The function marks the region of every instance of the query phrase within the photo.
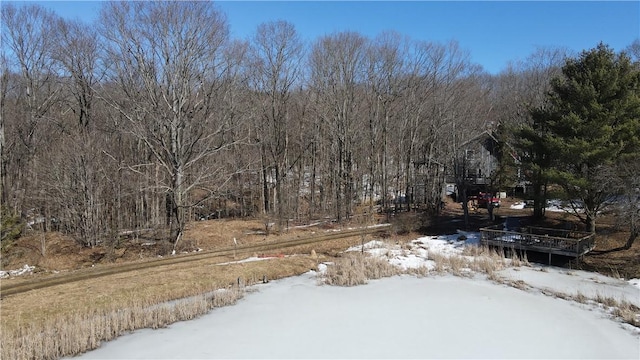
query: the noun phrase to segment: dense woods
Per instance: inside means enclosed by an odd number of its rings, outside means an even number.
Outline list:
[[[568,196],[588,201],[587,221],[596,225],[589,213],[600,209],[589,196],[600,190],[598,202],[614,194],[629,198],[633,223],[637,225],[637,174],[613,160],[621,157],[638,168],[639,95],[637,42],[629,47],[629,55],[612,53],[605,45],[577,57],[562,49],[539,49],[496,75],[486,74],[455,41],[444,43],[413,40],[392,31],[370,38],[354,32],[332,33],[305,44],[292,24],[280,20],[259,25],[250,39],[231,39],[224,14],[209,2],[105,2],[98,21],[92,24],[65,20],[39,6],[2,4],[2,43],[0,91],[0,184],[3,246],[20,233],[16,228],[67,233],[86,246],[113,245],[125,233],[153,229],[177,247],[188,221],[225,217],[261,217],[281,231],[290,219],[307,221],[325,216],[342,221],[377,211],[418,210],[437,213],[447,183],[455,183],[464,206],[471,162],[464,145],[486,132],[499,141],[501,157],[488,190],[510,191],[520,182],[530,182],[538,216],[542,216],[547,187],[552,184],[562,185]],[[602,93],[592,94],[588,88],[591,72],[601,74]],[[597,179],[605,170],[616,183],[603,189]],[[565,166],[578,150],[586,154],[576,167]],[[589,107],[569,106],[575,95]],[[613,89],[605,82],[612,77],[619,79]],[[579,75],[584,63],[593,68]],[[615,63],[613,75],[606,62]],[[567,127],[581,135],[572,137]]]

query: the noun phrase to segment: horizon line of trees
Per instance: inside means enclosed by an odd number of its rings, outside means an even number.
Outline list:
[[[122,232],[160,228],[176,249],[188,221],[229,215],[265,217],[283,231],[288,219],[307,220],[328,216],[341,221],[373,213],[375,203],[386,211],[396,206],[439,211],[446,176],[453,177],[460,190],[466,188],[465,174],[473,165],[464,156],[464,144],[489,130],[501,141],[503,154],[511,151],[516,128],[538,124],[530,110],[548,105],[547,93],[557,87],[550,79],[562,76],[562,66],[569,54],[565,49],[541,49],[495,76],[485,73],[456,42],[442,43],[413,40],[391,31],[370,39],[356,32],[331,33],[306,45],[292,24],[281,20],[260,24],[249,40],[232,39],[225,17],[211,2],[167,2],[105,2],[95,24],[63,19],[38,5],[2,4],[2,43],[0,87],[0,189],[3,246],[15,235],[9,224],[17,217],[45,232],[54,229],[66,232],[85,245],[115,244]],[[506,161],[513,156],[501,156],[504,161],[492,177],[492,190],[506,189],[516,181],[517,166]]]

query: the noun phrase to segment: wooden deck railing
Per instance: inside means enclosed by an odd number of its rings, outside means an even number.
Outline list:
[[[578,257],[587,253],[593,249],[595,245],[595,234],[568,230],[531,227],[523,228],[518,231],[508,231],[503,229],[502,225],[489,227],[480,229],[481,235],[481,244],[489,246],[495,246],[512,248],[520,250],[526,250],[568,256]]]

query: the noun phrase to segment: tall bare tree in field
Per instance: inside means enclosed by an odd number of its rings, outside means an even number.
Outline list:
[[[446,135],[446,129],[449,120],[438,111],[440,104],[435,92],[439,88],[442,71],[439,66],[445,48],[437,43],[418,41],[412,44],[407,65],[406,87],[401,98],[401,112],[404,146],[408,149],[405,162],[406,170],[409,174],[409,168],[413,165],[411,180],[412,188],[408,188],[409,200],[413,202],[419,196],[422,205],[434,212],[438,212],[441,201],[444,178],[444,171],[443,166],[446,162],[443,155],[443,139]]]
[[[3,50],[0,56],[0,209],[5,208],[7,201],[7,186],[6,188],[7,180],[7,152],[5,136],[6,108],[6,99],[8,94],[9,80],[9,75],[8,60],[5,52]]]
[[[78,119],[77,123],[81,127],[87,127],[91,121],[93,107],[95,100],[95,88],[102,79],[101,61],[101,42],[95,27],[79,21],[58,19],[55,29],[56,46],[52,50],[54,59],[60,63],[62,75],[69,80],[67,87],[72,98],[71,109]]]
[[[210,2],[171,2],[117,2],[106,5],[101,14],[102,34],[108,43],[108,60],[111,65],[111,81],[118,84],[121,96],[106,99],[126,120],[125,131],[130,132],[144,143],[161,169],[159,187],[166,193],[167,217],[170,227],[170,237],[175,247],[184,233],[186,210],[198,201],[190,201],[189,193],[219,178],[222,167],[216,165],[216,160],[237,140],[232,137],[233,120],[221,114],[220,105],[225,99],[225,76],[231,71],[229,63],[224,61],[224,52],[228,39],[228,29],[225,18]]]
[[[369,152],[368,157],[368,197],[373,200],[375,189],[381,193],[382,208],[387,210],[389,206],[389,175],[393,173],[390,169],[392,141],[391,132],[397,133],[397,125],[399,121],[399,104],[398,100],[402,95],[405,84],[405,62],[407,58],[407,43],[399,33],[388,32],[380,35],[373,40],[367,49],[366,56],[367,69],[366,78],[367,89],[370,96],[369,104],[368,139],[367,148]]]
[[[57,165],[45,174],[47,192],[57,204],[56,214],[69,230],[74,233],[83,245],[96,246],[100,239],[107,231],[107,216],[108,212],[102,192],[109,183],[105,178],[106,174],[102,169],[102,162],[107,159],[102,152],[106,147],[93,119],[96,87],[101,79],[100,56],[101,43],[95,28],[82,22],[58,19],[51,35],[55,40],[55,45],[51,50],[52,56],[60,65],[61,82],[63,91],[61,101],[65,113],[70,115],[58,118],[59,127],[63,129],[58,149],[55,153],[44,156]]]
[[[266,189],[268,171],[272,168],[275,176],[276,210],[278,228],[281,232],[284,226],[285,208],[285,189],[284,184],[289,170],[288,157],[290,133],[289,129],[294,119],[291,119],[291,98],[294,87],[301,81],[302,67],[303,45],[293,25],[283,21],[260,24],[253,40],[253,47],[254,85],[260,111],[257,127],[261,141],[263,185]],[[268,194],[265,190],[263,197],[268,199]]]
[[[471,63],[469,53],[461,48],[458,43],[452,41],[445,45],[438,46],[430,53],[434,71],[434,104],[431,115],[435,121],[442,123],[445,136],[440,139],[440,146],[446,149],[443,155],[450,168],[458,191],[458,201],[462,201],[465,218],[465,227],[468,227],[469,215],[467,204],[467,193],[470,187],[469,174],[476,170],[471,168],[474,161],[466,150],[465,145],[484,131],[488,122],[488,116],[490,109],[486,100],[488,91],[483,87],[478,67]]]
[[[355,156],[355,142],[357,138],[356,127],[358,123],[358,113],[361,100],[358,95],[358,88],[364,81],[364,59],[367,40],[358,33],[350,32],[343,32],[320,38],[313,47],[310,59],[311,85],[316,98],[318,115],[326,131],[329,149],[329,168],[331,172],[330,183],[333,190],[335,215],[338,220],[348,219],[351,214],[351,208],[355,193],[355,183],[354,172],[357,168]]]
[[[11,187],[12,208],[18,210],[22,208],[26,197],[31,196],[33,192],[31,187],[37,187],[38,177],[34,169],[38,167],[36,154],[47,139],[43,132],[50,121],[46,117],[51,108],[58,102],[61,88],[58,80],[57,63],[53,58],[51,52],[54,46],[54,40],[52,36],[56,15],[38,5],[30,5],[17,8],[12,4],[3,4],[1,11],[2,17],[2,43],[8,62],[7,70],[15,72],[19,75],[12,99],[15,119],[12,133],[17,139],[13,148],[11,185],[4,184]]]

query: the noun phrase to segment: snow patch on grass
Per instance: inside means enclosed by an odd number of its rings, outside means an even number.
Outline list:
[[[0,270],[0,278],[5,278],[19,276],[27,275],[32,274],[35,269],[35,266],[32,266],[25,264],[22,268],[13,270],[4,271]]]

